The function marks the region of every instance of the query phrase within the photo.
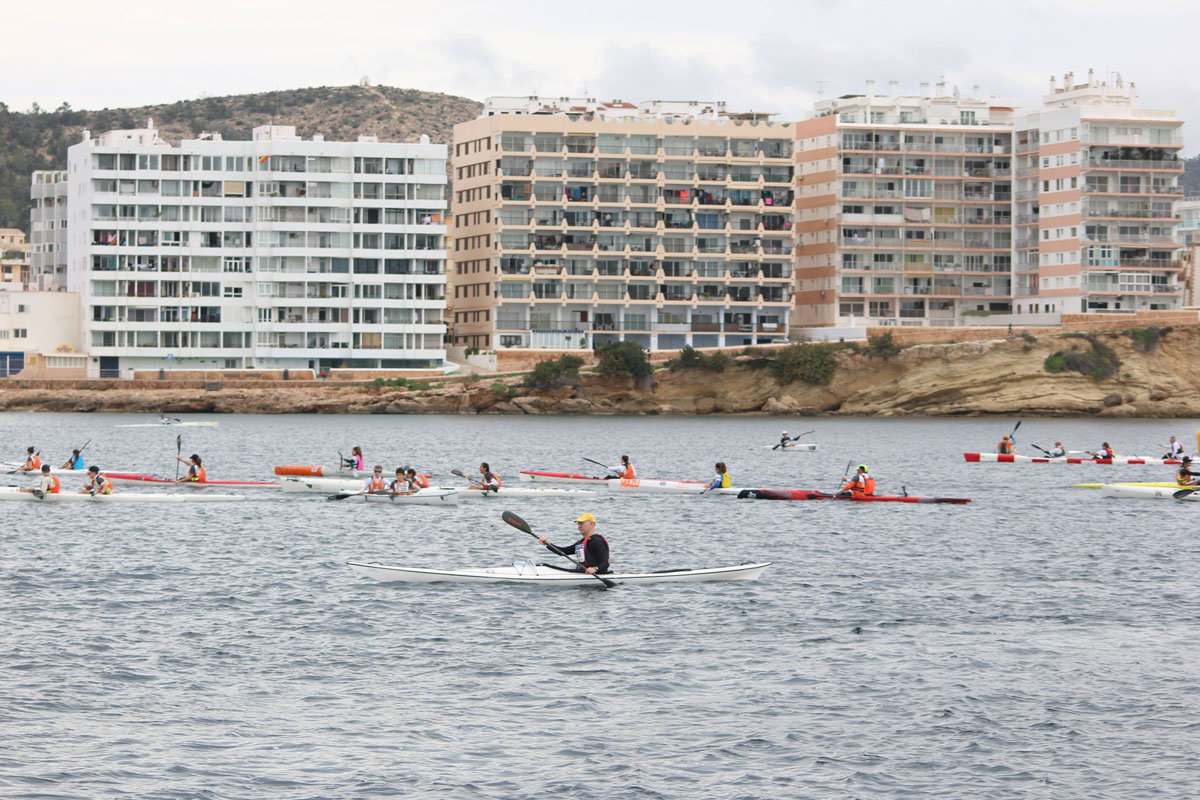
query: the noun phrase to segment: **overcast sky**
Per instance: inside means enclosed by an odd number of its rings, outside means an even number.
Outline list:
[[[1200,3],[1170,0],[1133,3],[1114,0],[1010,0],[1002,3],[852,0],[645,0],[566,3],[522,0],[395,2],[284,0],[126,0],[103,4],[43,0],[8,4],[0,60],[0,100],[14,110],[26,110],[35,102],[50,110],[65,101],[80,109],[143,105],[209,96],[353,83],[366,76],[373,83],[445,92],[480,99],[490,95],[583,95],[606,99],[726,99],[731,108],[779,112],[782,119],[802,119],[822,88],[826,96],[863,91],[865,80],[899,81],[902,93],[916,93],[920,81],[936,82],[940,74],[967,93],[973,85],[1028,106],[1038,105],[1051,75],[1119,72],[1138,87],[1144,107],[1176,109],[1185,121],[1200,120],[1200,88],[1188,56],[1200,16]],[[1200,143],[1200,131],[1184,129],[1186,139]]]

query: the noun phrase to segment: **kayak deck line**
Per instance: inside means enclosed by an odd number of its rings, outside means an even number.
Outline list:
[[[528,583],[538,585],[573,586],[593,586],[599,583],[594,576],[540,563],[514,562],[510,566],[453,570],[442,570],[350,561],[346,564],[360,574],[381,582],[432,583],[436,582],[459,583]],[[748,562],[744,564],[709,568],[661,570],[652,572],[630,573],[604,573],[602,578],[623,584],[676,583],[756,580],[773,562]]]
[[[1139,487],[1168,488],[1176,490],[1189,487],[1182,486],[1174,482],[1120,482],[1106,485],[1120,486]],[[1078,483],[1071,486],[1074,488],[1099,489],[1106,484],[1098,483]]]
[[[208,494],[204,495],[165,493],[134,493],[92,494],[73,492],[62,492],[55,494],[45,494],[40,497],[30,492],[24,492],[14,487],[0,487],[0,501],[24,501],[57,503],[68,502],[126,503],[133,502],[170,503],[241,502],[248,498],[244,495],[222,494]]]
[[[1077,464],[1122,465],[1177,465],[1183,463],[1179,460],[1156,458],[1144,458],[1133,456],[1118,456],[1110,458],[1048,457],[1034,457],[1015,454],[974,453],[966,452],[963,458],[969,463],[1054,463]]]
[[[136,473],[123,473],[102,471],[101,473],[115,484],[133,484],[159,486],[177,486],[198,489],[202,489],[210,487],[232,487],[270,489],[280,488],[280,484],[276,482],[241,480],[176,481],[171,479]]]
[[[1194,491],[1175,499],[1174,494],[1183,489],[1200,489],[1200,487],[1184,487],[1176,486],[1169,488],[1162,488],[1147,486],[1138,486],[1107,484],[1102,484],[1101,488],[1102,496],[1116,498],[1151,499],[1160,499],[1190,501],[1200,501],[1200,491]]]

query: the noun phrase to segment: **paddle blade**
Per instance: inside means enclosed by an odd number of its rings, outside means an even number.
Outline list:
[[[525,520],[513,512],[505,510],[502,514],[503,521],[512,526],[529,534],[533,535],[533,531]]]
[[[341,494],[337,494],[327,497],[327,501],[337,501],[344,500],[352,496],[357,496],[353,493],[343,493]]]
[[[617,582],[609,580],[598,575],[595,576],[603,583],[606,588],[613,588],[617,586]]]
[[[1175,499],[1183,499],[1198,490],[1195,488],[1186,488],[1174,492],[1172,496]]]
[[[467,477],[462,471],[457,469],[451,470],[451,474],[466,479]]]

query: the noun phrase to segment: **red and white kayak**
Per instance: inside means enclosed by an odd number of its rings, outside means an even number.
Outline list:
[[[602,486],[607,479],[602,477],[591,477],[579,474],[566,472],[540,471],[527,470],[519,472],[519,480],[524,481],[546,483],[578,483],[596,486]]]
[[[781,500],[827,500],[861,502],[884,502],[965,504],[972,501],[966,498],[927,497],[906,495],[851,495],[845,496],[814,490],[760,489],[745,489],[737,497],[746,499]]]
[[[973,453],[964,453],[965,460],[970,463],[992,462],[999,463],[1053,463],[1119,465],[1176,465],[1183,462],[1174,459],[1146,458],[1118,456],[1110,459],[1070,457],[1034,457],[1015,454]]]
[[[214,487],[233,487],[269,489],[277,489],[281,485],[277,482],[234,480],[180,481],[143,474],[102,472],[103,475],[115,484],[133,484],[167,486],[176,486],[198,489]]]
[[[709,484],[697,481],[613,478],[605,481],[610,491],[629,493],[677,494],[681,493],[696,494],[702,493]]]
[[[354,478],[368,477],[374,473],[371,469],[361,470],[315,465],[275,465],[274,474],[284,476],[307,477]]]

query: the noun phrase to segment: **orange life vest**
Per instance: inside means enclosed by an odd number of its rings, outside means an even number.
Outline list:
[[[373,475],[368,482],[368,491],[373,492],[386,490],[386,481],[381,474],[378,478]]]
[[[189,470],[189,480],[195,482],[206,482],[206,469],[202,466],[197,466],[193,465]]]
[[[849,491],[855,495],[874,495],[875,489],[875,483],[874,479],[868,476],[860,483],[857,475],[851,478],[847,484],[842,487],[841,492]]]
[[[626,479],[636,479],[636,473],[632,464],[628,464],[625,472],[621,476],[621,478]]]
[[[1012,441],[1002,440],[997,446],[997,452],[1001,454],[1011,454],[1012,450]]]
[[[429,488],[429,475],[425,474],[420,474],[418,473],[416,477],[416,484],[421,488]]]
[[[51,483],[50,488],[46,491],[49,493],[56,494],[60,493],[61,483],[58,477],[53,475],[49,475]]]
[[[35,453],[36,454],[31,455],[27,460],[31,470],[38,470],[42,465],[42,463],[39,456]]]

